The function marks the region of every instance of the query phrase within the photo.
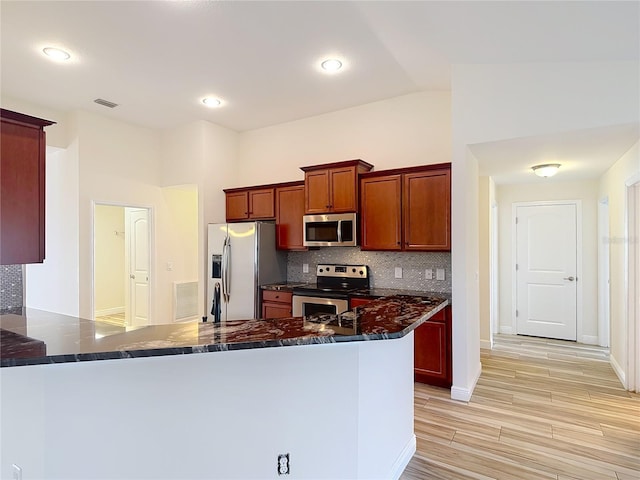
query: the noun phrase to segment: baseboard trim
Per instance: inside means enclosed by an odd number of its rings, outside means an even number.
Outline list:
[[[513,334],[513,328],[510,326],[500,326],[499,329],[499,333],[504,334],[509,334],[509,335]]]
[[[583,335],[581,341],[581,343],[585,344],[594,345],[598,345],[599,341],[598,336],[587,335]]]
[[[123,306],[119,307],[114,307],[106,309],[98,310],[95,311],[95,317],[110,315],[125,313],[125,308],[126,307]]]
[[[416,437],[414,433],[411,439],[403,449],[401,453],[395,462],[392,468],[390,478],[394,480],[399,480],[411,459],[415,453],[417,448]]]
[[[477,372],[469,388],[453,386],[451,388],[451,399],[460,401],[469,402],[472,396],[473,392],[482,372],[482,367],[481,363],[479,363]]]
[[[491,350],[492,348],[492,343],[494,343],[490,340],[482,340],[481,338],[480,343],[480,348],[482,349]]]
[[[618,377],[625,389],[627,389],[626,376],[624,371],[617,361],[614,356],[610,354],[609,359],[610,359],[610,363],[614,371]]]

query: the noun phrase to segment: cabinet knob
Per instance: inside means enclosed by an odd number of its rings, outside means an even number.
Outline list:
[[[327,206],[325,208],[329,209],[330,207],[330,205],[326,205]]]

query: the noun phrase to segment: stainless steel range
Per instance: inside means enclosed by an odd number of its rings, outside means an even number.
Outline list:
[[[369,280],[369,268],[365,265],[318,264],[316,270],[316,283],[293,288],[292,304],[294,316],[306,316],[321,313],[338,314],[349,310],[349,294],[357,290],[368,289],[370,285]]]

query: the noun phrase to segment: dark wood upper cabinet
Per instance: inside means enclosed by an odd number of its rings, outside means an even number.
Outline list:
[[[440,251],[449,251],[451,247],[451,218],[450,163],[368,173],[360,176],[360,205],[361,249],[366,250]]]
[[[361,249],[366,250],[402,250],[402,206],[401,202],[402,180],[401,174],[364,178],[360,182],[360,193],[361,197],[360,214]]]
[[[358,212],[358,174],[370,171],[374,166],[361,160],[351,160],[349,161],[305,167],[300,167],[305,173],[305,214]]]
[[[438,170],[432,170],[404,175],[403,200],[404,250],[412,250],[447,251],[451,250],[451,185],[450,168]]]
[[[305,192],[304,181],[281,185],[275,188],[276,214],[276,245],[279,250],[308,250],[303,244],[303,225],[302,221],[305,207]]]
[[[226,221],[233,222],[251,220],[273,220],[275,216],[274,189],[271,185],[271,187],[255,187],[224,189],[226,201]]]
[[[0,246],[0,265],[41,263],[45,256],[45,164],[46,142],[44,128],[55,123],[50,121],[3,109],[0,109]]]

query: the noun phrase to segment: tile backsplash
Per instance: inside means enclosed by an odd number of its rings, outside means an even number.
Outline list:
[[[287,274],[289,282],[315,282],[316,265],[320,263],[337,264],[361,264],[368,265],[370,269],[370,282],[372,287],[379,288],[392,288],[451,293],[451,252],[394,252],[362,251],[357,247],[328,247],[304,252],[288,252]],[[439,267],[444,269],[445,280],[436,280],[436,271]],[[402,279],[395,278],[395,267],[402,268]],[[425,270],[429,268],[433,270],[433,279],[426,279]],[[306,262],[309,266],[309,273],[303,273],[303,266]]]
[[[0,309],[4,310],[9,309],[21,308],[23,305],[23,280],[22,265],[0,265]]]

